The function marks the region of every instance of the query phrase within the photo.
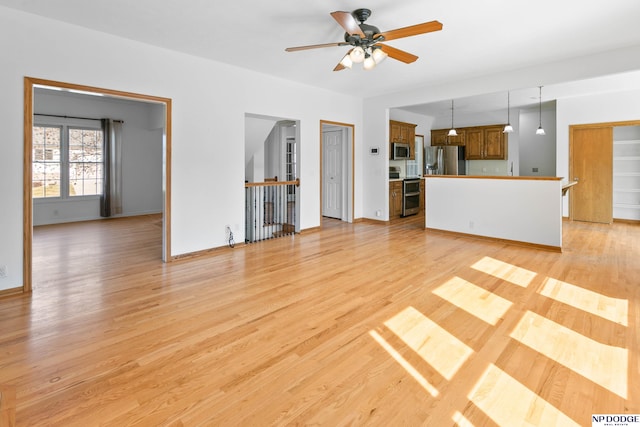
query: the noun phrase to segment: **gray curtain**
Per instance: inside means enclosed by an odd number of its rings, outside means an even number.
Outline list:
[[[100,210],[101,217],[108,217],[122,213],[122,175],[121,171],[122,167],[122,121],[115,121],[111,119],[102,119],[103,139],[103,173],[104,177],[103,182],[103,193],[101,197]]]

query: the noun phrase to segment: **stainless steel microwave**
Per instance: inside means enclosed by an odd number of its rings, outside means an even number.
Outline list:
[[[410,159],[410,145],[403,143],[392,143],[392,153],[391,160],[406,160]]]

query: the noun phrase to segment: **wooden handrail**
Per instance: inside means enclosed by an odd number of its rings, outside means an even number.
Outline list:
[[[275,186],[294,185],[299,186],[300,182],[299,178],[294,181],[273,181],[257,182],[245,183],[245,188],[253,187],[266,186]]]

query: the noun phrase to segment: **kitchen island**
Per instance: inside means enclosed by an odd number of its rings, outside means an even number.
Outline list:
[[[562,177],[530,177],[425,175],[425,228],[433,230],[440,230],[459,234],[479,236],[529,245],[545,249],[561,251],[562,243]]]

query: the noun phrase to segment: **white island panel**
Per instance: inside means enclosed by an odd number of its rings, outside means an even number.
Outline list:
[[[562,189],[561,178],[534,179],[518,177],[505,178],[501,177],[473,177],[465,176],[439,177],[431,176],[426,179],[425,192],[426,213],[425,224],[426,228],[481,236],[531,244],[560,249],[562,245]]]

